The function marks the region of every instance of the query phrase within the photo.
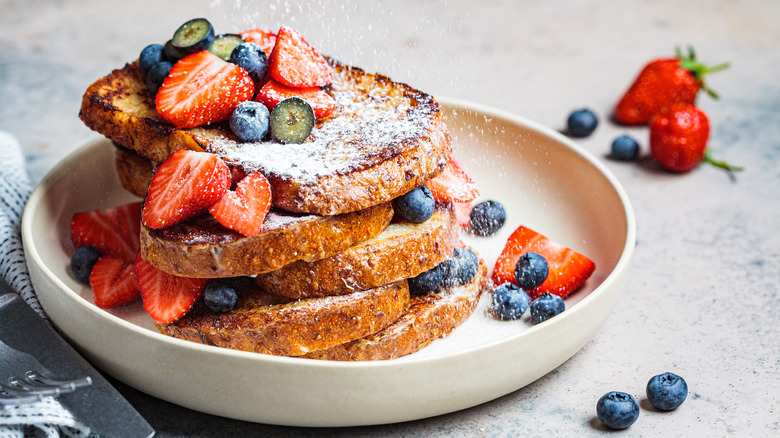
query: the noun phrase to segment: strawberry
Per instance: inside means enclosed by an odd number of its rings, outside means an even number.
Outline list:
[[[704,84],[703,79],[704,75],[728,68],[728,63],[712,67],[705,66],[696,61],[693,49],[689,47],[689,55],[684,55],[678,49],[676,58],[661,58],[653,60],[644,66],[633,83],[621,98],[614,109],[614,116],[617,122],[629,125],[636,125],[647,124],[654,115],[664,108],[675,103],[681,103],[694,104],[699,90],[703,90],[716,99],[717,95]]]
[[[258,234],[262,228],[263,222],[271,204],[271,190],[269,182],[261,173],[253,172],[244,177],[237,185],[235,191],[229,191],[217,202],[209,208],[210,213],[216,218],[218,222],[227,228],[233,229],[246,236],[250,236]]]
[[[254,92],[254,84],[247,71],[234,64],[229,63],[208,51],[201,51],[187,56],[176,62],[163,82],[156,96],[156,109],[161,118],[179,128],[192,128],[228,119],[238,103],[252,99]]]
[[[470,227],[470,214],[473,207],[470,202],[453,202],[453,207],[457,223],[460,227],[465,228]]]
[[[545,281],[538,287],[528,290],[529,296],[533,299],[547,292],[564,297],[581,286],[595,270],[595,263],[583,255],[548,238],[524,226],[519,226],[510,236],[501,254],[496,261],[492,276],[493,282],[498,285],[508,282],[518,285],[514,275],[515,267],[520,257],[525,253],[532,252],[540,254],[547,260],[549,273]]]
[[[133,263],[112,255],[102,256],[95,264],[89,277],[89,281],[94,293],[94,304],[103,309],[122,306],[136,301],[140,295],[136,280]]]
[[[337,106],[335,99],[318,87],[296,88],[288,87],[270,78],[258,92],[255,100],[264,104],[271,111],[278,103],[287,98],[296,96],[307,101],[312,107],[317,118],[323,117],[329,115]]]
[[[156,229],[168,227],[204,211],[223,196],[229,188],[231,179],[231,172],[225,163],[214,154],[189,150],[177,150],[158,166],[152,177],[143,209],[143,221],[145,225]]]
[[[139,250],[134,267],[138,286],[145,310],[156,323],[167,324],[172,323],[187,313],[201,296],[208,280],[202,279],[180,277],[169,274],[156,268],[143,259]]]
[[[139,247],[140,222],[142,202],[135,202],[104,210],[95,210],[75,213],[72,218],[70,232],[72,242],[76,248],[91,246],[96,248],[104,255],[112,255],[128,262],[132,262]]]
[[[331,83],[332,79],[331,69],[323,57],[317,53],[314,49],[297,31],[283,26],[277,33],[275,46],[269,57],[269,73],[273,79],[287,86],[300,88],[324,86]]]
[[[429,180],[424,183],[431,191],[436,201],[441,202],[470,202],[478,196],[479,192],[474,183],[454,158],[450,157],[448,163],[444,168],[443,172],[436,177]]]
[[[276,36],[273,32],[263,29],[253,29],[237,33],[243,37],[245,41],[256,45],[268,56],[270,56],[276,41]]]
[[[675,104],[658,113],[650,122],[650,138],[649,142],[651,154],[664,168],[674,172],[687,172],[699,165],[704,158],[710,130],[708,118],[702,110],[692,105],[686,104]]]

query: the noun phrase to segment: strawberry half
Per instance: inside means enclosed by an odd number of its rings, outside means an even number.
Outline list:
[[[177,150],[157,167],[149,185],[143,211],[143,221],[145,225],[156,229],[168,227],[204,211],[222,197],[229,189],[231,178],[231,172],[225,163],[217,156],[210,153],[187,150]]]
[[[326,116],[333,112],[338,105],[334,98],[318,87],[298,88],[288,87],[270,78],[258,92],[255,100],[264,104],[270,111],[282,100],[291,97],[299,97],[307,101],[312,107],[317,118]]]
[[[323,57],[317,53],[314,49],[297,31],[283,26],[277,33],[275,46],[269,57],[269,73],[273,79],[285,85],[298,88],[323,86],[331,83],[332,79],[331,69]]]
[[[254,92],[254,83],[246,71],[234,64],[229,63],[208,51],[201,51],[187,56],[176,62],[163,82],[156,96],[156,109],[161,118],[179,128],[192,128],[228,119],[238,103],[252,99]]]
[[[459,226],[463,228],[466,228],[470,226],[470,216],[472,208],[473,208],[470,202],[452,202],[456,220]]]
[[[216,218],[218,222],[227,228],[235,230],[246,236],[252,236],[258,234],[262,228],[263,222],[271,204],[271,189],[268,181],[261,173],[253,172],[244,177],[237,185],[235,191],[229,191],[217,202],[209,208],[210,213]]]
[[[441,174],[436,177],[429,180],[424,183],[431,191],[436,201],[441,202],[471,202],[480,194],[475,184],[453,157],[450,157],[448,163]]]
[[[547,260],[549,271],[547,279],[539,286],[528,291],[530,298],[534,299],[544,293],[549,292],[564,297],[584,284],[584,283],[595,270],[595,265],[593,261],[581,254],[544,236],[529,228],[520,225],[510,236],[503,251],[496,261],[492,277],[494,284],[498,285],[508,282],[517,284],[514,275],[515,267],[520,257],[525,253],[532,252],[540,254]]]
[[[104,210],[95,210],[75,213],[72,218],[70,232],[72,242],[76,248],[91,246],[96,248],[104,255],[112,255],[128,262],[132,262],[139,247],[140,222],[142,202],[135,202]]]
[[[256,45],[266,54],[267,58],[272,52],[276,42],[276,34],[270,31],[263,29],[253,29],[237,33],[243,37],[245,41]]]
[[[208,279],[199,279],[179,277],[167,273],[156,268],[143,259],[139,250],[135,262],[135,275],[145,311],[150,315],[155,322],[163,324],[172,323],[190,311],[193,305],[202,295]]]
[[[94,301],[97,306],[103,309],[122,306],[134,302],[141,296],[136,281],[133,263],[111,255],[107,255],[100,258],[93,267],[89,279],[94,295]]]

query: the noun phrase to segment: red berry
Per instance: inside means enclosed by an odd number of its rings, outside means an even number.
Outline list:
[[[107,255],[100,258],[93,267],[89,279],[94,295],[94,301],[97,306],[101,308],[108,308],[117,307],[132,303],[138,299],[140,294],[136,281],[133,263],[111,255]]]
[[[314,49],[297,31],[283,26],[277,33],[275,46],[269,57],[269,73],[273,79],[285,85],[298,88],[323,86],[331,83],[332,79],[331,69],[323,57],[317,53]]]
[[[202,295],[208,279],[199,279],[180,277],[169,274],[156,268],[144,260],[139,251],[135,261],[135,275],[145,311],[150,315],[155,322],[163,324],[170,324],[189,312],[193,305]]]
[[[710,129],[708,118],[704,112],[692,105],[682,104],[676,104],[662,111],[651,120],[650,127],[650,138],[649,142],[651,155],[666,169],[676,172],[686,172],[698,166],[704,158]]]
[[[436,177],[429,180],[424,183],[431,191],[436,201],[441,202],[470,202],[478,196],[479,192],[474,183],[461,167],[459,163],[451,156],[448,163],[441,174]]]
[[[312,107],[317,118],[326,116],[333,112],[338,105],[334,98],[318,87],[298,88],[289,87],[270,79],[263,86],[258,92],[255,100],[261,102],[271,111],[282,100],[291,97],[298,97],[308,102]]]
[[[72,242],[76,248],[91,246],[96,248],[104,255],[112,255],[128,262],[132,262],[139,247],[140,222],[142,202],[134,202],[102,211],[96,210],[75,213],[72,218],[70,232]]]
[[[211,206],[209,210],[219,223],[227,228],[235,230],[246,236],[250,236],[258,234],[262,228],[263,222],[271,204],[271,189],[268,181],[261,173],[253,172],[244,177],[237,185],[235,191],[229,191],[217,202]]]
[[[245,41],[257,45],[264,52],[267,57],[271,54],[276,42],[276,36],[273,32],[263,29],[253,29],[248,31],[239,32],[239,35],[243,37]]]

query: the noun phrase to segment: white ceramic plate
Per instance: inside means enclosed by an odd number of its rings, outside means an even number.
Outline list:
[[[544,323],[533,326],[527,314],[521,321],[498,321],[490,316],[486,297],[472,317],[449,336],[410,356],[390,361],[343,363],[279,357],[216,348],[159,335],[139,303],[106,312],[93,305],[91,290],[74,280],[67,267],[73,250],[69,236],[70,218],[74,212],[114,206],[137,199],[122,190],[114,171],[113,148],[104,138],[83,146],[55,167],[32,193],[23,216],[22,233],[31,276],[42,305],[54,324],[94,365],[127,384],[156,397],[203,412],[254,422],[306,426],[345,426],[390,423],[418,419],[451,412],[486,402],[521,388],[559,366],[582,347],[611,313],[625,281],[635,242],[635,222],[629,200],[611,172],[573,142],[551,130],[505,112],[459,100],[441,99],[460,161],[482,190],[482,199],[498,199],[507,208],[508,223],[492,238],[464,237],[492,267],[508,235],[522,223],[591,257],[598,269],[582,289],[566,299],[567,311]]]

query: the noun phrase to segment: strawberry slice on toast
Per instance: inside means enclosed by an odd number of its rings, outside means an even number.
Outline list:
[[[264,104],[270,111],[282,100],[291,97],[298,97],[308,102],[312,107],[316,118],[320,118],[328,115],[332,113],[338,105],[334,98],[318,87],[294,88],[286,86],[270,78],[258,92],[255,100]]]
[[[246,42],[252,43],[259,47],[268,57],[271,54],[276,42],[276,34],[268,30],[258,28],[240,32],[237,34],[243,37]]]
[[[244,177],[237,185],[235,191],[229,191],[217,202],[209,208],[210,213],[216,218],[218,222],[227,228],[235,230],[246,236],[252,236],[258,234],[262,228],[263,222],[271,204],[271,188],[269,182],[261,173],[253,172]]]
[[[201,296],[208,280],[202,279],[178,277],[157,269],[143,259],[139,251],[135,260],[134,270],[144,309],[155,322],[163,324],[172,323],[187,313]]]
[[[277,33],[275,46],[269,57],[269,73],[273,79],[287,86],[300,88],[323,86],[332,83],[332,73],[328,64],[303,37],[299,32],[287,27],[281,27]]]
[[[448,163],[444,168],[443,172],[436,177],[429,180],[424,183],[431,191],[435,200],[439,202],[448,202],[467,203],[473,201],[480,194],[474,182],[466,173],[454,157],[450,157]]]

